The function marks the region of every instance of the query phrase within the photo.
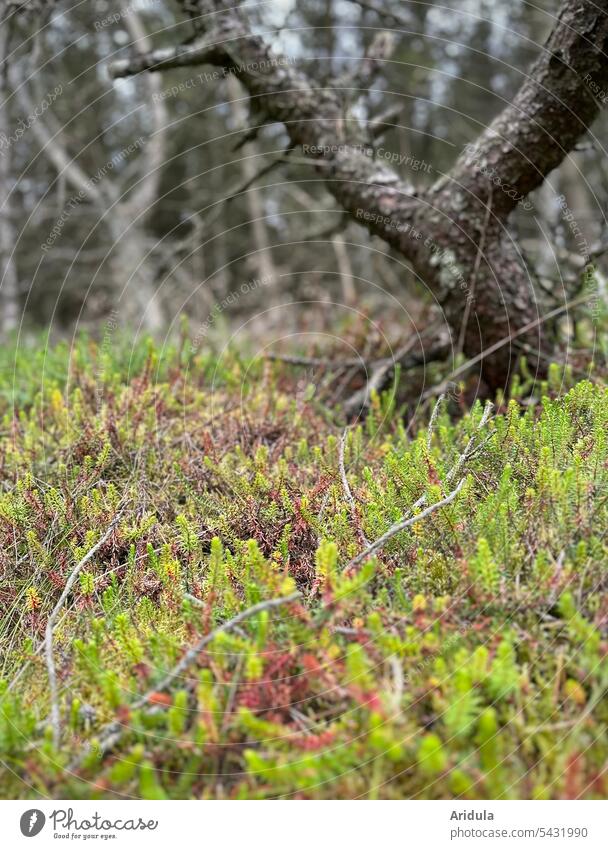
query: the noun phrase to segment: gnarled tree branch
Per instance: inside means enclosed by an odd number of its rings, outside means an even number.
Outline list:
[[[517,205],[518,201],[540,186],[548,174],[561,163],[582,135],[586,133],[601,110],[601,103],[594,97],[593,88],[605,89],[608,85],[608,3],[604,0],[569,0],[563,3],[555,25],[538,58],[512,102],[495,119],[477,141],[464,152],[447,178],[452,187],[471,191],[479,199],[486,203],[492,183],[479,178],[480,165],[494,171],[496,183],[499,179],[509,190],[495,193],[496,212],[504,217]]]
[[[176,47],[113,64],[114,76],[207,62],[227,68],[243,83],[256,107],[271,120],[283,123],[292,141],[319,165],[328,189],[348,213],[406,257],[443,308],[448,326],[457,338],[461,333],[465,355],[472,357],[529,325],[538,332],[524,341],[539,346],[536,299],[528,271],[518,249],[506,230],[506,221],[517,202],[541,184],[587,130],[599,111],[592,88],[608,88],[608,0],[565,0],[542,52],[514,99],[457,161],[451,171],[430,189],[419,193],[384,163],[376,160],[358,121],[344,113],[343,99],[336,88],[318,85],[286,58],[272,51],[261,36],[253,34],[242,11],[230,0],[181,0],[183,8],[205,33],[194,45]],[[488,382],[496,387],[507,381],[511,366],[510,346],[500,345],[479,359]],[[487,207],[493,183],[486,173],[492,168],[502,189],[494,190],[490,215]],[[476,280],[473,302],[471,278]],[[483,252],[479,247],[484,232]]]

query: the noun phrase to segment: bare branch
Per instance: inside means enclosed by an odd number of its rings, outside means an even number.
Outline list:
[[[453,478],[457,476],[466,462],[472,455],[476,449],[475,445],[477,433],[483,429],[487,423],[489,419],[494,406],[491,402],[487,402],[481,419],[475,433],[470,438],[462,454],[457,459],[453,466],[446,476],[445,482],[449,483]]]
[[[161,48],[134,56],[128,59],[118,60],[108,66],[109,74],[114,78],[128,77],[146,71],[160,71],[173,68],[195,66],[201,64],[214,64],[217,54],[217,48],[205,38],[187,45],[176,45],[171,47]]]
[[[488,439],[486,439],[480,446],[476,445],[476,437],[478,432],[484,428],[488,421],[494,405],[490,402],[487,402],[484,412],[475,433],[470,438],[463,452],[458,457],[453,465],[446,475],[444,484],[449,484],[457,475],[463,467],[467,460],[480,450]],[[427,437],[427,451],[430,451],[431,440],[433,431],[440,405],[445,396],[441,393],[434,407],[429,424],[429,429]],[[423,492],[423,495],[413,504],[410,512],[423,506],[427,500],[427,494]],[[489,439],[494,434],[490,434]]]
[[[194,662],[202,650],[220,634],[238,625],[243,621],[258,613],[285,605],[295,601],[301,597],[301,593],[297,591],[287,596],[280,598],[263,601],[242,611],[231,619],[218,626],[199,640],[199,642],[189,649],[177,665],[159,682],[155,685],[153,689],[130,705],[132,709],[137,709],[149,702],[152,693],[164,690],[187,669],[190,664]]]
[[[192,44],[164,49],[112,64],[110,70],[113,77],[133,75],[144,70],[156,71],[195,64],[210,63],[228,68],[243,84],[259,110],[271,120],[284,123],[294,145],[301,145],[306,155],[328,171],[328,188],[344,208],[372,231],[403,251],[411,253],[413,241],[404,227],[395,227],[395,220],[403,224],[419,206],[413,187],[382,162],[376,161],[362,145],[354,142],[354,128],[345,120],[341,95],[330,88],[319,88],[286,57],[275,52],[249,29],[239,8],[222,0],[200,0],[197,5],[202,22],[212,21],[205,37]],[[361,217],[371,209],[376,211],[372,217]]]
[[[331,240],[339,271],[344,301],[345,305],[355,305],[357,296],[349,253],[346,248],[343,236],[339,232],[331,237]]]
[[[429,421],[427,437],[427,453],[430,453],[432,438],[435,426],[439,413],[440,407],[446,395],[441,394],[438,398],[435,404]]]
[[[366,2],[366,0],[350,0],[356,5],[366,11],[370,11],[376,14],[382,20],[393,25],[405,27],[407,32],[414,21],[410,18],[406,18],[391,11],[371,2]]]
[[[566,0],[562,4],[554,27],[540,55],[511,104],[503,110],[473,145],[462,154],[446,181],[448,190],[472,191],[480,202],[487,203],[491,184],[503,185],[509,190],[496,193],[494,211],[504,217],[525,197],[542,183],[547,174],[560,164],[582,135],[586,133],[599,113],[601,105],[594,96],[590,83],[598,89],[608,89],[608,0]],[[487,179],[481,171],[493,170],[493,180]]]
[[[246,179],[235,188],[222,200],[225,205],[249,190],[257,181],[279,167],[289,162],[289,155],[294,147],[287,147],[283,152],[262,167],[254,173],[249,174]]]
[[[20,313],[19,291],[20,287],[14,247],[17,243],[13,204],[13,189],[11,185],[12,152],[10,148],[0,154],[0,195],[2,199],[0,207],[0,331],[3,337],[14,330],[19,325]],[[5,24],[0,31],[0,125],[6,128],[9,124],[8,97],[8,70],[11,63],[6,59],[9,55],[11,28]]]
[[[452,502],[457,496],[464,485],[466,479],[464,477],[458,484],[455,489],[444,498],[428,507],[420,513],[408,519],[395,524],[383,535],[354,558],[347,564],[343,571],[344,573],[348,573],[351,569],[370,557],[382,548],[391,539],[398,534]]]
[[[379,549],[396,534],[406,529],[418,521],[425,518],[439,508],[449,503],[455,498],[465,482],[464,477],[452,492],[442,500],[430,506],[418,514],[406,519],[405,517],[393,526],[373,544],[369,544],[365,551],[361,553],[351,560],[344,570],[346,572]],[[453,466],[446,476],[445,483],[449,483],[460,471],[468,459],[482,446],[476,447],[476,434],[485,427],[489,419],[493,406],[489,401],[485,408],[475,434],[470,438],[464,451],[457,459]],[[427,450],[430,450],[431,438],[440,407],[445,396],[441,395],[436,402],[430,419],[427,440]],[[413,505],[410,512],[423,506],[428,498],[425,492]]]
[[[41,147],[42,151],[60,175],[64,175],[69,182],[82,198],[86,198],[100,207],[104,206],[108,201],[103,192],[103,185],[94,183],[82,169],[74,157],[70,156],[60,137],[59,132],[53,133],[46,125],[43,118],[39,118],[31,124],[32,131]],[[9,78],[17,99],[27,114],[33,114],[35,107],[30,98],[26,83],[22,82],[16,69],[9,68]]]
[[[364,56],[354,69],[345,73],[333,81],[333,85],[336,89],[346,91],[352,97],[357,95],[357,90],[365,91],[371,86],[375,78],[382,69],[383,63],[390,59],[396,47],[396,38],[394,33],[389,30],[376,33]]]
[[[214,640],[219,634],[232,629],[238,630],[238,625],[243,621],[258,613],[285,605],[296,601],[301,597],[301,593],[297,591],[285,597],[263,601],[242,611],[231,619],[221,624],[206,635],[193,647],[187,652],[179,663],[150,691],[129,706],[134,711],[150,703],[151,694],[164,690],[177,678],[181,675],[190,664],[194,662],[204,647]],[[99,733],[95,749],[100,755],[104,754],[116,745],[121,739],[125,729],[120,722],[110,722]],[[78,769],[82,762],[82,755],[69,764],[69,772]],[[184,594],[187,598],[198,606],[202,604],[200,600],[189,594]]]
[[[395,122],[399,119],[403,112],[403,106],[400,102],[392,105],[383,112],[372,119],[368,125],[368,129],[371,137],[377,140],[389,129],[398,126]]]
[[[391,356],[385,358],[377,363],[365,385],[351,396],[345,403],[343,407],[344,413],[348,416],[368,406],[373,391],[378,391],[385,385],[387,377],[392,369],[403,360],[421,338],[428,336],[435,327],[428,328],[419,335],[414,335]]]
[[[124,511],[120,509],[102,537],[84,556],[73,569],[66,583],[62,593],[58,601],[48,617],[45,633],[45,655],[49,684],[51,707],[51,722],[53,734],[53,740],[55,747],[59,746],[61,734],[61,725],[56,670],[53,653],[53,647],[54,629],[57,618],[78,576],[82,570],[108,540],[114,531]]]

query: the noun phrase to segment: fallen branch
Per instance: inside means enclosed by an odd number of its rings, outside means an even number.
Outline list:
[[[385,384],[387,376],[393,367],[401,361],[406,354],[410,352],[420,337],[415,336],[410,339],[392,356],[381,360],[372,372],[370,377],[362,388],[358,390],[344,403],[343,408],[345,415],[350,416],[357,410],[359,411],[368,406],[373,391],[379,392]]]
[[[242,611],[231,619],[223,623],[201,638],[198,643],[188,650],[180,661],[171,671],[146,694],[130,705],[131,709],[137,709],[148,703],[152,694],[164,690],[177,678],[182,674],[185,670],[197,657],[206,645],[213,641],[220,633],[229,630],[255,614],[290,603],[301,597],[301,593],[297,591],[288,596],[264,601]]]
[[[466,461],[484,446],[483,445],[494,435],[492,432],[480,446],[475,444],[477,434],[487,423],[494,405],[490,402],[487,402],[484,412],[475,433],[471,436],[463,452],[459,455],[451,469],[448,472],[445,478],[444,484],[450,483],[457,474],[462,468]],[[432,435],[440,405],[446,396],[440,395],[435,405],[429,424],[429,433],[427,437],[427,450],[430,450]],[[418,509],[426,503],[427,496],[425,492],[412,506],[411,510]]]
[[[187,592],[184,593],[184,598],[198,607],[202,608],[206,608],[205,604],[202,600],[191,594]]]
[[[363,354],[359,356],[341,359],[334,358],[284,354],[273,352],[265,352],[262,356],[267,360],[281,362],[292,366],[330,368],[337,371],[342,369],[353,368],[361,371],[382,369],[382,376],[386,375],[385,367],[399,364],[406,369],[414,368],[439,359],[446,357],[449,352],[449,345],[442,343],[422,352],[413,354],[408,352],[413,343],[408,342],[392,355],[373,358],[369,358]],[[434,324],[419,334],[421,340],[437,330],[438,326]]]
[[[60,745],[61,727],[56,670],[53,654],[53,647],[54,629],[57,618],[80,572],[107,541],[115,529],[123,513],[123,508],[116,515],[101,538],[84,556],[75,567],[69,577],[58,601],[48,617],[45,634],[45,656],[48,676],[51,706],[51,711],[50,715],[53,735],[53,741],[56,748]]]
[[[465,483],[465,477],[458,484],[455,489],[444,498],[428,507],[420,513],[404,521],[400,521],[392,526],[378,539],[350,561],[343,570],[343,573],[348,573],[351,569],[370,557],[382,548],[391,539],[397,534],[426,518],[433,513],[452,502],[458,495]]]
[[[205,646],[211,642],[222,632],[234,629],[243,621],[258,613],[296,601],[302,594],[298,591],[287,596],[260,602],[242,611],[229,620],[223,623],[201,638],[197,644],[187,651],[179,663],[151,690],[128,706],[132,710],[136,710],[149,703],[152,695],[165,689],[184,672],[187,667],[195,660]],[[113,721],[103,728],[98,736],[94,749],[100,757],[116,745],[120,741],[125,729],[121,722]],[[68,766],[69,772],[78,769],[84,757],[80,756]],[[188,599],[200,606],[202,601],[189,594],[184,594]]]
[[[430,453],[432,442],[432,438],[441,405],[446,395],[441,394],[438,398],[435,404],[429,421],[427,437],[427,453]]]
[[[456,476],[464,464],[480,446],[476,447],[475,445],[477,433],[484,428],[488,421],[494,406],[491,402],[487,403],[476,431],[470,438],[464,451],[457,459],[452,468],[446,476],[445,482],[448,483]],[[494,434],[492,432],[488,439]]]
[[[359,357],[341,360],[337,360],[329,358],[313,357],[293,355],[284,355],[277,353],[268,352],[263,355],[265,359],[282,362],[286,364],[307,367],[317,366],[322,367],[345,368],[357,366],[363,370],[366,366],[366,361]]]

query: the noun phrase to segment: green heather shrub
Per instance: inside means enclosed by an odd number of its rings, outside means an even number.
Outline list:
[[[0,793],[5,797],[277,798],[526,798],[605,797],[607,760],[608,390],[554,369],[531,398],[525,366],[507,398],[500,397],[487,423],[479,401],[466,412],[446,400],[429,431],[432,401],[408,428],[389,393],[373,397],[369,414],[348,431],[343,458],[354,505],[343,487],[339,465],[341,432],[334,413],[318,407],[313,392],[296,394],[297,370],[228,353],[220,361],[205,353],[188,360],[184,345],[161,351],[150,345],[101,353],[93,342],[81,338],[70,352],[63,345],[17,359],[16,382],[7,352],[0,380],[2,485],[0,491]],[[76,564],[102,539],[118,514],[117,524],[80,573],[57,619],[53,639],[61,718],[58,744],[49,720],[50,694],[43,645],[46,622]],[[350,560],[404,517],[444,498],[464,478],[456,499],[391,538],[375,557],[344,571]],[[249,607],[299,590],[298,600],[261,611],[218,633],[167,683],[166,676],[203,637]]]

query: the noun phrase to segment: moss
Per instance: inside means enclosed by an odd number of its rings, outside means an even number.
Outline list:
[[[583,380],[560,392],[564,377],[553,368],[538,403],[524,399],[521,380],[483,427],[480,403],[457,417],[444,405],[428,433],[429,408],[406,430],[390,398],[375,395],[368,418],[349,431],[345,447],[346,471],[355,506],[344,491],[338,461],[339,434],[311,397],[292,404],[297,376],[281,365],[199,355],[186,365],[179,349],[102,352],[85,339],[70,354],[62,345],[19,363],[19,385],[1,384],[0,601],[1,622],[0,756],[8,767],[0,779],[2,796],[190,798],[342,797],[432,798],[565,797],[573,783],[588,798],[605,797],[606,727],[606,572],[608,560],[608,391]],[[76,563],[102,536],[121,506],[125,510],[113,534],[81,571],[54,632],[62,724],[59,749],[50,741],[47,671],[39,648],[48,617]],[[168,688],[161,681],[200,637],[247,607],[298,588],[301,602],[255,615],[216,637]],[[345,565],[423,499],[429,505],[446,495],[462,475],[467,481],[453,502],[391,538],[376,558],[344,573]],[[107,727],[118,720],[122,732],[108,745]],[[458,466],[473,436],[478,447]]]

